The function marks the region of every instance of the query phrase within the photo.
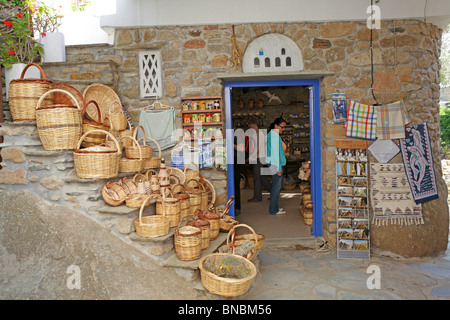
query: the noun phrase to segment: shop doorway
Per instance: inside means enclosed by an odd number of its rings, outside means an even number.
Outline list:
[[[233,134],[235,129],[240,127],[245,129],[245,121],[252,117],[259,119],[260,127],[267,129],[270,123],[278,116],[282,116],[289,122],[289,126],[308,124],[309,130],[299,130],[302,139],[290,142],[291,154],[304,152],[302,158],[310,162],[311,174],[309,183],[311,190],[311,199],[313,203],[313,221],[311,225],[305,225],[300,214],[300,204],[301,196],[300,187],[289,190],[282,190],[280,202],[289,213],[284,216],[270,216],[270,218],[279,218],[269,222],[268,204],[269,192],[263,189],[263,202],[249,203],[248,199],[253,197],[253,190],[247,179],[245,188],[241,190],[241,215],[237,216],[239,221],[250,225],[269,224],[274,233],[284,238],[290,238],[313,235],[317,237],[322,235],[321,157],[319,79],[297,79],[291,80],[234,81],[225,82],[224,88],[227,154],[228,161],[227,172],[228,197],[235,195],[234,178],[234,165],[232,160],[234,156],[233,142],[234,138]],[[285,180],[289,183],[298,175],[299,161],[288,161],[285,171]],[[242,108],[242,113],[236,118],[236,110],[239,110],[238,101],[246,97],[247,108]],[[253,97],[265,95],[265,106],[260,109],[257,104],[258,100]],[[254,108],[248,108],[249,100],[254,100]],[[235,205],[230,208],[230,214],[235,215]],[[306,115],[308,121],[296,121]],[[247,167],[245,173],[252,170]],[[264,112],[263,117],[260,112]],[[270,97],[272,100],[269,104]]]

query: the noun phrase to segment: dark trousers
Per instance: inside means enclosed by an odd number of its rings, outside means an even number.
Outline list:
[[[241,173],[243,168],[243,165],[241,164],[236,164],[235,162],[234,167],[234,179],[235,197],[234,202],[235,208],[235,210],[240,210],[241,208],[240,186]]]
[[[252,164],[253,177],[254,185],[254,192],[253,199],[257,200],[258,201],[262,201],[262,188],[263,188],[270,192],[271,190],[271,185],[270,183],[267,175],[261,175],[261,169],[263,166],[259,159],[257,159],[257,163],[256,164]]]

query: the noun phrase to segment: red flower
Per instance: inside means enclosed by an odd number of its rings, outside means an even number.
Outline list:
[[[13,50],[11,50],[7,52],[11,55],[14,55],[15,53],[15,51]]]
[[[46,36],[46,33],[45,32],[41,32],[41,36]]]
[[[3,23],[7,26],[13,26],[13,23],[9,21],[3,21]]]
[[[17,12],[17,17],[20,18],[22,18],[22,14],[19,12],[18,14]]]

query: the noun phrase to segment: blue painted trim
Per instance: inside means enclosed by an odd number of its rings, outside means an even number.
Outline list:
[[[235,192],[234,187],[233,150],[232,120],[231,95],[233,87],[262,87],[299,86],[305,86],[312,87],[310,94],[310,120],[311,125],[310,148],[311,170],[311,186],[313,206],[313,217],[312,234],[317,237],[322,235],[322,203],[321,180],[321,144],[320,113],[320,94],[319,96],[320,83],[318,79],[292,79],[290,80],[245,81],[234,81],[226,82],[224,86],[225,111],[226,127],[227,131],[226,135],[227,151],[227,166],[228,170],[227,177],[227,185],[228,197],[234,196]],[[229,212],[233,217],[235,214],[234,203]]]

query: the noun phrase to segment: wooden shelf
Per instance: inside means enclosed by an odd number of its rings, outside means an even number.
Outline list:
[[[193,126],[198,125],[205,126],[203,125],[214,126],[222,126],[223,124],[223,122],[199,122],[195,123],[183,123],[183,127],[195,127]]]

